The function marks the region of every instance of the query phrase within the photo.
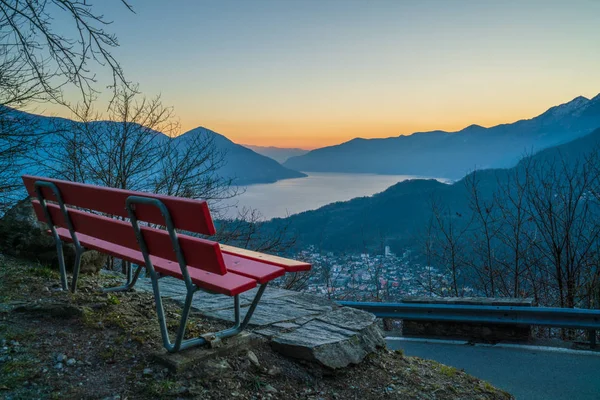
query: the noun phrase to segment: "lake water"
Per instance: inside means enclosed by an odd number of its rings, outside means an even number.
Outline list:
[[[244,193],[235,198],[238,208],[246,207],[257,209],[266,220],[276,217],[283,217],[305,211],[316,209],[330,203],[349,200],[358,197],[369,196],[382,191],[399,182],[410,179],[421,178],[416,176],[404,175],[347,174],[343,173],[315,173],[311,172],[307,178],[289,179],[270,184],[260,184],[247,186]],[[235,216],[237,212],[236,208],[232,207],[229,212],[229,216]]]

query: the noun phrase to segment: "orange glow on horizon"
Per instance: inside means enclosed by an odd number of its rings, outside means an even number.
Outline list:
[[[242,111],[235,113],[216,107],[198,114],[196,110],[205,108],[192,102],[175,111],[180,123],[179,135],[201,126],[216,132],[239,144],[288,148],[299,148],[308,150],[340,144],[356,138],[369,139],[395,137],[420,132],[439,130],[450,132],[459,131],[473,124],[489,127],[536,117],[551,107],[570,101],[578,95],[583,95],[590,99],[599,93],[593,88],[583,92],[576,89],[550,95],[542,91],[529,93],[521,96],[500,97],[491,92],[483,96],[464,97],[443,101],[423,95],[419,98],[414,97],[407,102],[380,101],[368,107],[362,103],[359,112],[344,103],[315,108],[302,104],[288,112],[278,112],[268,108],[247,109],[240,107]],[[65,108],[49,105],[43,109],[30,111],[50,116],[72,117]]]
[[[287,148],[298,148],[308,150],[337,145],[358,138],[370,139],[396,137],[421,132],[440,130],[448,132],[460,131],[470,125],[477,124],[486,127],[491,127],[505,123],[511,123],[524,118],[532,118],[534,115],[520,117],[491,119],[483,122],[465,119],[465,122],[452,122],[444,124],[434,121],[427,123],[366,123],[345,125],[341,123],[330,126],[320,127],[309,124],[305,126],[279,126],[271,124],[263,125],[256,123],[236,123],[217,121],[206,121],[202,123],[181,123],[182,134],[199,126],[203,126],[225,136],[229,139],[238,144]]]

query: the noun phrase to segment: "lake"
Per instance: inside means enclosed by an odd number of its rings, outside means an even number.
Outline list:
[[[244,207],[257,209],[266,220],[276,217],[284,217],[304,211],[316,209],[330,203],[349,200],[358,197],[369,196],[382,191],[395,184],[405,180],[418,178],[429,179],[422,177],[407,175],[390,175],[304,172],[309,176],[304,178],[282,180],[271,184],[258,184],[245,187],[245,192],[235,198],[238,210]],[[232,207],[228,214],[234,217],[237,213],[236,208]]]

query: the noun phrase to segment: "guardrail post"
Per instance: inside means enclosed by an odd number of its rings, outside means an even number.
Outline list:
[[[589,331],[588,329],[588,334],[589,338],[590,346],[592,349],[596,348],[596,330],[592,329],[590,329]]]

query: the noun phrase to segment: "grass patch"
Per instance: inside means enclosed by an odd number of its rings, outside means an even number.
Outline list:
[[[4,324],[0,324],[0,337],[9,341],[13,340],[21,342],[34,340],[36,337],[36,332],[32,330],[16,329],[8,325]]]
[[[0,367],[0,385],[11,389],[19,386],[24,382],[33,378],[36,374],[36,367],[34,362],[29,360],[13,360],[15,359],[4,362]]]
[[[453,377],[457,375],[458,371],[456,368],[449,366],[444,365],[440,365],[439,372],[448,377]]]
[[[48,280],[52,279],[52,280],[60,278],[58,272],[46,266],[40,266],[42,265],[39,266],[30,268],[28,271],[29,274],[33,276],[42,278]]]
[[[121,302],[119,298],[116,295],[108,293],[107,303],[113,305],[119,305]]]
[[[168,395],[173,394],[174,390],[176,389],[178,385],[176,381],[168,380],[170,379],[164,379],[166,380],[154,381],[146,385],[145,390],[148,395],[155,398],[161,398]]]

